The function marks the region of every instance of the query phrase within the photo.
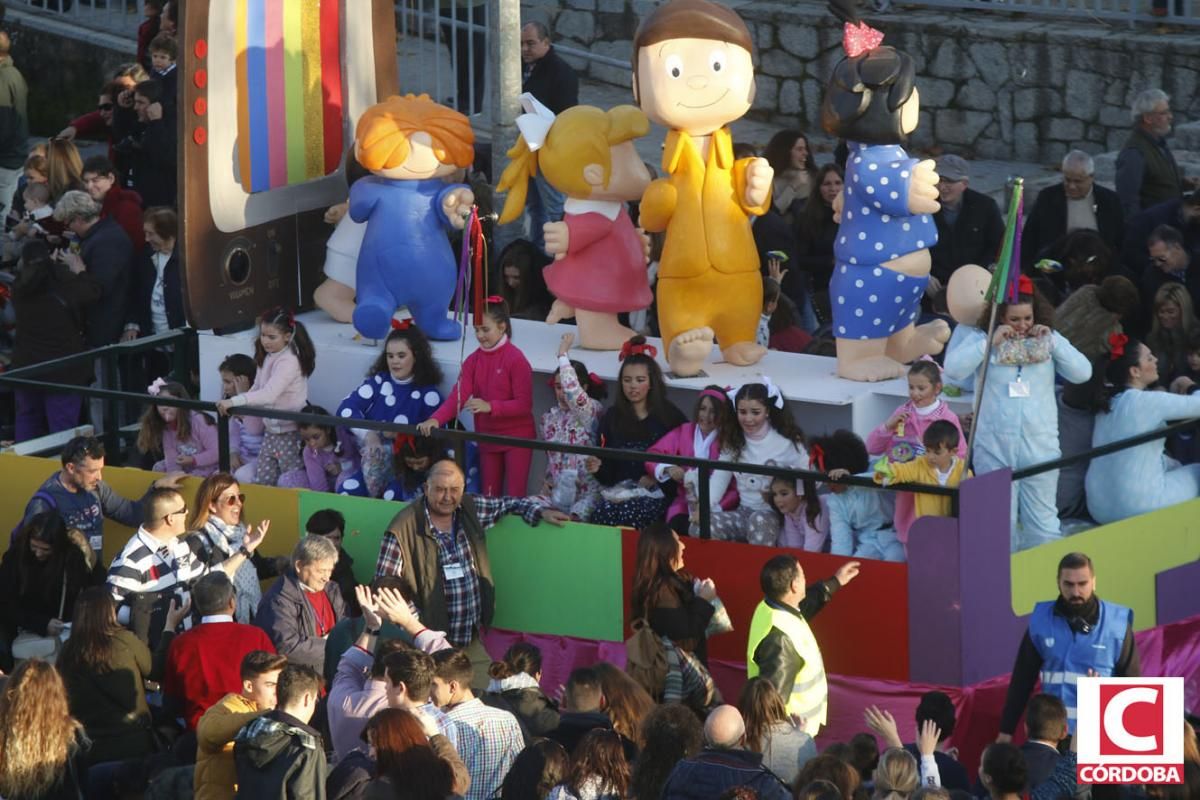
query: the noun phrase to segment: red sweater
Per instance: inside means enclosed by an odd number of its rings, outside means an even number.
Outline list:
[[[532,368],[522,352],[510,342],[506,340],[490,352],[479,348],[464,360],[458,383],[449,393],[445,402],[432,415],[442,427],[450,423],[471,397],[483,399],[491,405],[490,413],[475,415],[475,429],[482,433],[537,438],[532,411]]]
[[[140,197],[137,192],[114,184],[106,194],[102,206],[101,217],[110,217],[124,230],[133,245],[135,255],[141,253],[144,243],[143,214]]]
[[[164,694],[181,702],[184,718],[189,729],[194,730],[199,719],[205,711],[230,693],[238,694],[243,690],[240,669],[242,659],[249,653],[259,649],[275,654],[276,649],[265,632],[258,627],[232,622],[210,622],[201,624],[175,638],[169,647],[163,682]]]

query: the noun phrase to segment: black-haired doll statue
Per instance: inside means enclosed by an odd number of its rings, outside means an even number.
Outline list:
[[[847,139],[849,149],[843,194],[834,202],[835,219],[841,224],[834,244],[835,268],[830,287],[839,376],[853,380],[880,381],[904,375],[906,362],[941,351],[951,332],[942,320],[917,326],[921,300],[929,280],[931,260],[928,249],[938,241],[933,215],[940,209],[933,161],[910,158],[902,146],[918,123],[919,94],[914,83],[915,66],[908,55],[881,44],[884,36],[857,19],[851,0],[834,0],[829,8],[845,22],[843,44],[847,56],[835,66],[822,106],[822,124],[827,133]]]

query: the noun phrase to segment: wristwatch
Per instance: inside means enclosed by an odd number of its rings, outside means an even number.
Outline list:
[[[243,545],[239,548],[238,553],[242,555],[247,559],[251,559],[253,554],[252,552]]]
[[[365,627],[364,630],[365,633],[370,636],[377,636],[381,633],[381,628],[373,629],[369,627]]]

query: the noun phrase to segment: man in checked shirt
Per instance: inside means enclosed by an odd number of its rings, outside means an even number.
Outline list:
[[[543,520],[555,525],[563,525],[570,517],[554,509],[544,509],[532,500],[521,498],[495,498],[464,494],[465,478],[457,464],[449,459],[435,463],[428,474],[424,495],[394,516],[384,536],[377,566],[377,576],[401,576],[411,588],[410,598],[419,609],[422,623],[430,629],[445,631],[451,644],[466,650],[475,668],[475,681],[484,689],[491,660],[479,640],[479,629],[490,624],[494,609],[495,592],[485,541],[485,531],[507,513],[517,513],[532,526]]]

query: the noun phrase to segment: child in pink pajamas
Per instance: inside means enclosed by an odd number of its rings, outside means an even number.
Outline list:
[[[532,411],[532,368],[522,352],[511,343],[511,325],[507,305],[501,297],[487,297],[485,313],[474,331],[480,347],[463,362],[458,382],[431,417],[417,426],[427,436],[434,428],[449,424],[464,409],[474,413],[476,432],[530,439],[537,437]],[[522,497],[527,494],[532,451],[528,449],[480,443],[479,447],[484,495],[496,497],[503,495]]]
[[[551,381],[558,402],[542,416],[542,438],[547,441],[565,444],[596,446],[599,423],[605,409],[601,402],[607,394],[603,380],[590,374],[581,362],[569,360],[568,353],[574,340],[574,334],[568,333],[562,336],[558,353],[558,371]],[[595,478],[585,468],[586,457],[566,453],[548,452],[545,478],[538,499],[544,504],[554,507],[578,520],[588,520],[599,497],[600,487]]]

